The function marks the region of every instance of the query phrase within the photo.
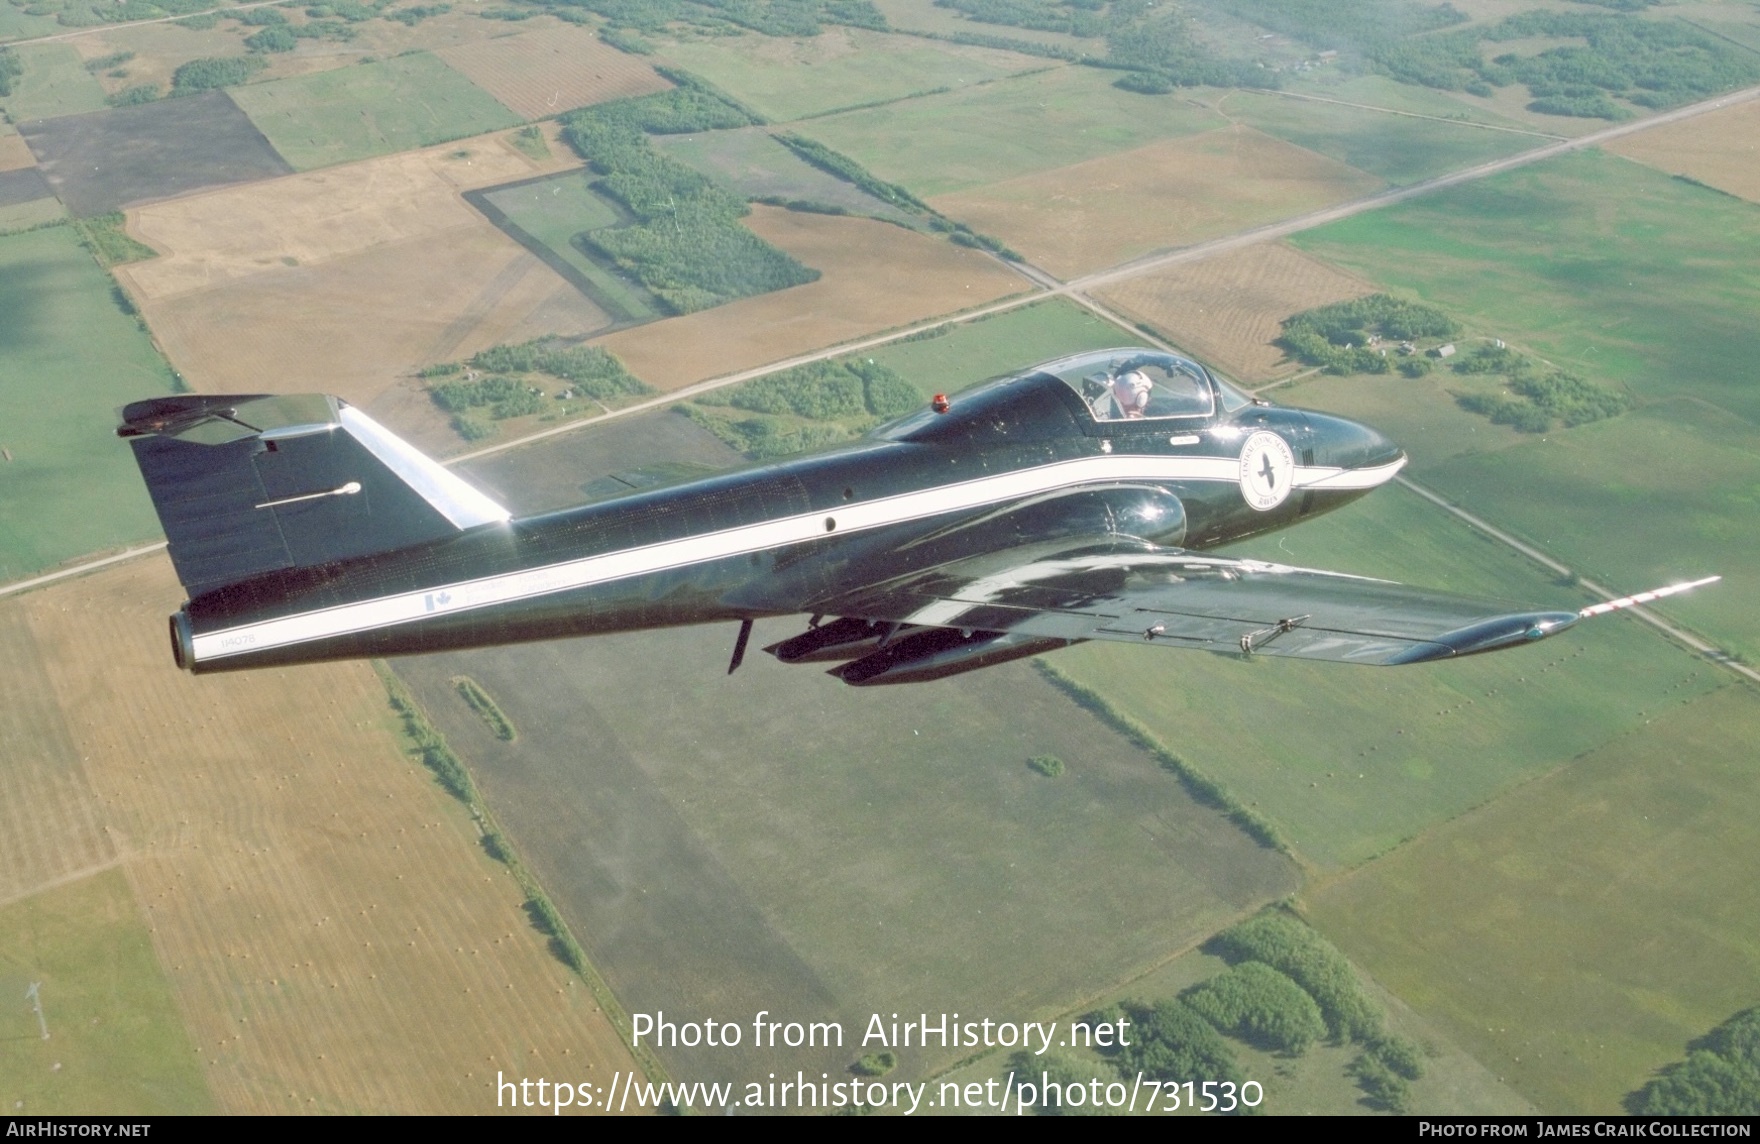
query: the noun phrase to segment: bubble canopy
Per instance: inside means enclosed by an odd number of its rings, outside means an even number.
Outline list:
[[[1099,422],[1204,418],[1214,414],[1219,397],[1224,407],[1232,410],[1250,403],[1250,399],[1222,385],[1199,364],[1174,354],[1139,348],[1095,351],[1046,363],[1039,370],[1054,375],[1075,392],[1094,419]]]

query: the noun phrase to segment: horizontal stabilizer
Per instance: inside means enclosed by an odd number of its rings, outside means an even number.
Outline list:
[[[508,520],[510,514],[500,505],[345,402],[322,395],[187,395],[136,402],[123,409],[118,435],[129,440],[165,531],[178,576],[192,597],[270,572],[377,554],[447,537],[467,528]]]

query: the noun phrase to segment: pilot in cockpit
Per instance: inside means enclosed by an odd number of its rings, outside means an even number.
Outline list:
[[[1143,419],[1147,412],[1154,383],[1141,368],[1134,365],[1125,369],[1112,369],[1091,374],[1083,379],[1082,388],[1084,395],[1097,420]]]

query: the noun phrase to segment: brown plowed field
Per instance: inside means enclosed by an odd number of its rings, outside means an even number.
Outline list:
[[[1606,149],[1647,164],[1671,174],[1683,175],[1749,201],[1760,202],[1760,104],[1750,101],[1686,120],[1624,137],[1606,145]]]
[[[160,257],[117,269],[173,363],[199,392],[326,390],[363,405],[411,370],[500,343],[551,334],[581,335],[611,324],[596,306],[461,200],[459,192],[566,167],[576,161],[561,149],[541,165],[517,153],[497,135],[158,204],[130,212],[130,233],[162,252]]]
[[[1267,243],[1131,279],[1104,292],[1103,298],[1111,304],[1165,332],[1174,342],[1244,382],[1262,382],[1294,368],[1274,342],[1285,318],[1306,309],[1375,292],[1375,286],[1281,244]]]
[[[115,843],[218,1105],[226,1112],[486,1112],[495,1109],[497,1073],[603,1083],[632,1061],[590,992],[553,959],[526,920],[517,884],[479,849],[470,819],[396,745],[382,686],[365,663],[195,678],[172,668],[163,639],[163,614],[181,595],[167,560],[149,557],[26,598],[21,605],[46,679]],[[41,834],[35,843],[53,848],[60,837]]]
[[[36,160],[22,136],[15,134],[0,135],[0,172],[4,172],[28,168],[36,165]]]
[[[610,334],[599,343],[619,356],[636,376],[666,391],[939,315],[964,310],[1024,289],[1024,280],[987,255],[889,224],[867,219],[795,212],[757,205],[745,223],[761,237],[823,273],[819,281]]]
[[[528,119],[548,118],[593,103],[666,90],[672,86],[648,65],[601,42],[595,34],[578,26],[566,24],[437,50],[435,54],[510,109]]]
[[[1364,195],[1381,185],[1379,180],[1344,164],[1245,127],[1234,126],[1178,139],[1160,141],[1129,151],[931,199],[931,204],[945,214],[1000,239],[1052,273],[1066,279],[1160,249],[1182,246]]]

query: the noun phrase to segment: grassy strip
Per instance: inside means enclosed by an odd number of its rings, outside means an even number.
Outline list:
[[[467,676],[458,676],[450,680],[468,705],[481,717],[492,733],[502,740],[510,742],[517,738],[517,732],[510,720],[483,688],[475,681]]]
[[[157,257],[156,251],[127,235],[124,230],[125,219],[121,212],[74,220],[73,225],[82,242],[104,268],[108,269],[115,266]]]
[[[432,724],[404,684],[383,661],[375,660],[372,665],[386,688],[391,708],[400,716],[411,753],[419,757],[446,790],[466,806],[481,832],[483,850],[509,869],[526,898],[524,907],[534,927],[549,938],[552,952],[585,982],[650,1081],[661,1082],[670,1078],[650,1051],[635,1044],[629,1017],[601,977],[531,871],[524,865],[481,798],[466,768]]]
[[[1261,845],[1295,858],[1288,843],[1270,821],[1242,804],[1226,789],[1167,748],[1145,727],[1115,707],[1103,696],[1066,675],[1040,657],[1033,664],[1047,680],[1080,706],[1094,714],[1141,749],[1152,755],[1163,767],[1176,775],[1189,793],[1200,802],[1223,811],[1231,821]]]

